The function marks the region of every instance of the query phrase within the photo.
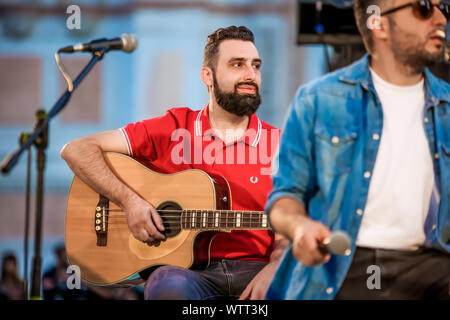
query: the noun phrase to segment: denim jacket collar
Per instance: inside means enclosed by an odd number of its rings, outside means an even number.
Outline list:
[[[365,90],[370,90],[374,92],[374,89],[369,67],[369,54],[365,54],[361,59],[354,63],[352,67],[346,68],[342,75],[339,78],[339,80],[347,83],[356,84],[360,83]],[[440,101],[450,102],[450,93],[440,80],[433,75],[427,68],[424,74],[427,102],[431,101],[433,105],[438,105]]]
[[[443,81],[434,76],[428,69],[425,69],[425,76],[424,74],[426,90],[427,97],[429,97],[432,101],[435,106],[442,102],[450,102],[450,93],[448,89],[443,85]]]

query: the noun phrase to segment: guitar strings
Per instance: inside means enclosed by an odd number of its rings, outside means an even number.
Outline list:
[[[205,227],[199,228],[201,227],[195,228],[180,228],[181,231],[194,230],[201,230],[205,231],[210,230],[214,230],[219,231],[224,229],[239,230],[272,230],[268,227],[254,227],[247,226],[243,227],[235,228],[215,227]],[[110,227],[112,228],[108,228],[108,231],[120,230],[128,232],[131,234],[131,232],[127,229],[123,227]],[[168,239],[171,238],[170,236]]]
[[[197,224],[202,224],[204,228],[220,228],[210,225],[217,223],[226,225],[221,228],[227,228],[230,223],[234,228],[238,217],[227,215],[233,210],[221,210],[217,212],[217,210],[199,210],[198,215],[194,217],[193,212],[187,213],[188,209],[180,210],[161,209],[156,211],[161,214],[161,218],[164,220],[163,224],[168,227],[175,226],[179,226],[183,229],[189,230],[198,229],[202,229],[202,227],[197,227]],[[265,212],[253,211],[242,212],[242,220],[241,224],[238,228],[242,229],[245,228],[251,228],[253,224],[259,225],[262,222],[261,217],[266,214]],[[116,212],[123,212],[123,215],[109,214],[104,215],[104,216],[112,219],[106,223],[114,225],[124,225],[128,223],[122,219],[128,219],[124,211],[120,209],[105,209],[105,211]],[[175,215],[168,215],[163,213],[180,213]],[[192,220],[193,218],[195,226],[191,228]],[[110,230],[114,230],[114,228],[107,228]],[[206,217],[202,214],[207,213]],[[219,217],[215,214],[220,213]]]
[[[167,219],[175,219],[179,220],[190,221],[195,220],[193,221],[214,220],[230,220],[237,221],[238,219],[234,217],[195,217],[175,216],[161,216],[162,220]],[[127,216],[123,215],[124,216],[106,216],[107,218],[116,219],[127,219]],[[261,220],[260,217],[247,217],[249,218],[242,219],[239,221],[257,220]],[[97,219],[101,219],[100,217]]]
[[[202,224],[209,225],[217,223],[227,226],[230,224],[234,226],[237,220],[233,218],[228,217],[224,217],[216,219],[212,217],[203,219],[195,218],[194,223],[195,225]],[[192,224],[192,219],[186,219],[182,220],[180,216],[173,216],[171,217],[164,217],[163,224],[168,226],[172,225],[191,226]],[[262,220],[257,217],[253,217],[240,222],[242,226],[245,226],[255,224],[261,224]],[[108,220],[107,224],[127,224],[127,221],[118,219],[120,220],[112,219],[114,220]],[[123,217],[115,217],[118,218],[126,218],[125,216]]]
[[[172,219],[172,221],[168,221],[165,223],[169,223],[188,224],[186,225],[192,224],[192,220],[188,220],[182,221],[179,219]],[[260,220],[253,219],[243,222],[241,220],[241,224],[254,223],[259,223],[262,221]],[[208,223],[218,221],[214,219],[210,219],[208,220],[194,221],[195,224],[200,223],[204,223],[202,222]],[[221,222],[219,223],[224,223],[235,222],[235,220],[227,219],[229,220],[223,219],[219,221]],[[108,221],[108,223],[117,223],[115,222],[121,223],[126,221],[123,220],[111,220],[113,221]]]
[[[183,219],[188,221],[192,221],[192,219],[197,220],[209,219],[214,220],[218,219],[221,220],[225,219],[226,220],[239,220],[235,217],[209,217],[201,216],[195,217],[191,216],[173,215],[161,215],[159,216],[163,219],[169,219],[173,218],[178,219]],[[128,217],[125,215],[105,215],[105,217],[113,219],[125,219]],[[246,221],[250,219],[251,220],[261,220],[262,216],[260,214],[259,216],[241,217],[241,221],[244,220]]]
[[[207,213],[214,213],[226,214],[240,212],[244,215],[244,214],[255,215],[257,214],[262,215],[266,215],[266,213],[265,212],[257,211],[246,211],[226,210],[204,210],[188,209],[178,210],[180,209],[174,210],[165,209],[161,209],[159,210],[155,210],[159,213],[162,212],[162,213],[166,212],[187,213],[189,212],[186,211],[192,211],[196,210],[195,214],[196,213],[201,214],[206,212]],[[119,209],[105,209],[105,211],[116,212],[124,212],[123,210]],[[189,213],[189,214],[193,213],[194,212]]]
[[[209,214],[213,214],[220,213],[220,215],[226,214],[227,215],[231,213],[235,214],[235,213],[240,211],[228,210],[209,210],[205,212],[206,211],[187,212],[187,210],[155,210],[159,213],[164,213],[168,212],[175,213],[179,213],[187,215],[188,214],[190,215],[194,213],[197,214],[201,215],[205,213]],[[240,213],[244,216],[245,215],[266,215],[266,213],[265,212],[253,211],[243,211]],[[122,210],[112,209],[105,209],[105,211],[117,212],[121,212],[126,213]],[[100,210],[99,213],[101,212]]]
[[[194,219],[203,219],[204,215],[192,216],[193,215],[186,216],[188,215],[160,215],[162,219],[163,218],[182,218],[191,220]],[[222,219],[237,219],[237,217],[231,216],[225,216],[225,218],[222,214],[220,217],[212,216],[214,217],[208,216],[206,216],[206,219],[217,219],[215,218]],[[253,219],[255,218],[258,219],[265,215],[258,215],[254,214],[249,216],[241,217],[242,220],[247,220],[248,218]],[[128,217],[125,214],[121,215],[116,215],[106,214],[105,217],[114,218],[124,218]]]
[[[172,215],[160,215],[162,219],[163,218],[182,218],[190,220],[195,219],[203,219],[204,216],[195,216],[197,217],[192,216]],[[128,216],[124,215],[105,215],[105,217],[118,218],[125,218]],[[219,219],[238,219],[235,217],[216,217]],[[251,219],[258,219],[262,217],[260,216],[255,216],[251,217],[251,215],[249,218]],[[204,217],[207,219],[216,219],[215,215],[214,217]],[[248,217],[241,217],[242,220],[247,220],[248,218]]]

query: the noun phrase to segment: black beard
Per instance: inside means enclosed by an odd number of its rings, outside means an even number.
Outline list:
[[[214,90],[214,94],[218,105],[228,112],[241,117],[244,116],[250,116],[256,112],[259,107],[261,103],[261,98],[259,93],[258,86],[253,82],[241,82],[235,85],[234,92],[230,93],[226,93],[220,90],[215,74],[213,71]],[[237,91],[237,87],[242,84],[251,85],[255,86],[255,94],[239,94]]]
[[[434,54],[427,52],[424,48],[427,40],[423,43],[414,43],[415,37],[409,34],[405,35],[401,38],[397,36],[396,25],[392,18],[392,22],[390,19],[391,29],[391,36],[393,40],[391,44],[391,49],[393,52],[395,59],[404,65],[410,67],[414,73],[421,73],[425,67],[429,67],[444,60],[444,49],[440,52]]]

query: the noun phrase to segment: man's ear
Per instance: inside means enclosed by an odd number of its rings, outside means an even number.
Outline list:
[[[209,88],[213,86],[213,77],[211,68],[207,67],[202,67],[200,74],[201,78],[205,85]]]
[[[384,41],[388,40],[389,31],[390,25],[390,23],[387,17],[383,16],[381,16],[379,22],[379,27],[375,28],[372,29],[373,38],[375,41],[378,40]]]

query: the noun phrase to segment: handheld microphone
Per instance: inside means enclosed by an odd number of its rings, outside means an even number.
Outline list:
[[[84,44],[80,43],[73,46],[69,46],[62,48],[58,50],[59,53],[88,52],[92,52],[98,49],[103,48],[107,48],[109,52],[109,50],[121,50],[125,52],[129,53],[133,51],[137,48],[138,44],[137,38],[133,35],[123,33],[120,38],[108,39],[103,38],[92,41]]]
[[[324,253],[329,254],[327,253],[338,255],[343,255],[348,256],[351,252],[351,242],[350,238],[348,234],[342,231],[335,231],[320,244],[319,247]]]

